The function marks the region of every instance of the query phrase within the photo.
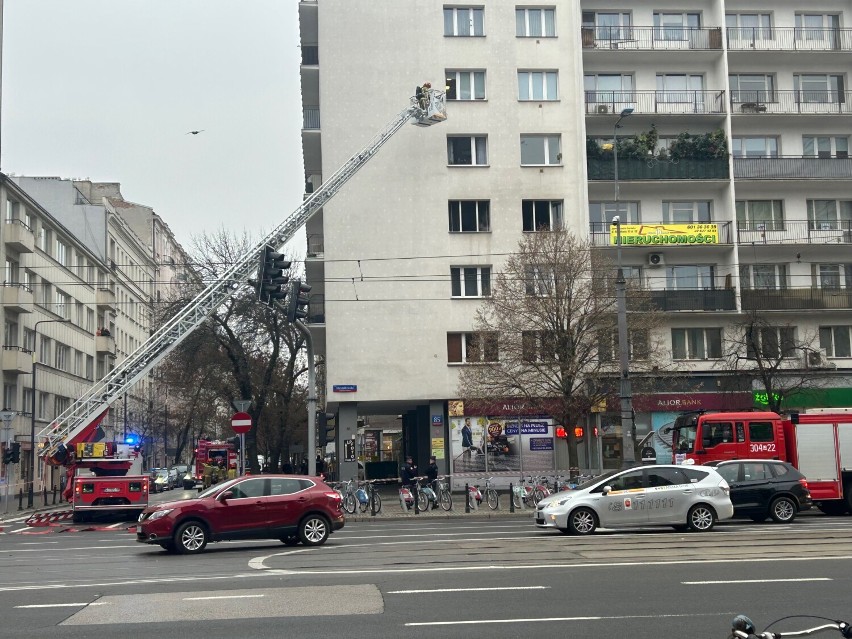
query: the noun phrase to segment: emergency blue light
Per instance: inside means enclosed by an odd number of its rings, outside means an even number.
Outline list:
[[[125,438],[125,443],[131,445],[133,445],[137,443],[137,437],[134,435],[127,435]]]

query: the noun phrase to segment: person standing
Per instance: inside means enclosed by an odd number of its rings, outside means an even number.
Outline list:
[[[464,457],[468,459],[471,457],[471,449],[473,448],[472,435],[472,429],[470,423],[470,418],[465,418],[463,427],[461,428],[463,453]]]
[[[433,493],[434,499],[432,506],[433,510],[438,508],[437,497],[437,492],[438,488],[437,484],[438,472],[436,457],[434,455],[429,457],[429,464],[426,469],[425,474],[428,481],[428,485]]]

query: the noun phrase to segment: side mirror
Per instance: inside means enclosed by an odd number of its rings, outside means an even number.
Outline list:
[[[612,491],[612,487],[608,485],[607,485],[602,488],[602,494],[605,495],[606,495]]]
[[[226,490],[217,497],[217,500],[223,503],[226,503],[227,499],[233,498],[234,495],[232,491],[228,490]]]

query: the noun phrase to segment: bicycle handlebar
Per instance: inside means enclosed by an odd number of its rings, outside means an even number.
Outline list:
[[[732,630],[729,639],[781,639],[781,637],[790,637],[805,636],[825,630],[837,630],[845,639],[852,639],[852,625],[845,621],[816,617],[830,622],[818,626],[798,631],[772,632],[766,631],[756,634],[754,625],[749,618],[743,615],[738,615],[732,622]],[[794,615],[785,619],[798,617]]]

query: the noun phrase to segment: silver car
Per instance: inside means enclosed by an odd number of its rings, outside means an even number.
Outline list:
[[[653,465],[609,472],[571,490],[556,493],[538,502],[534,524],[540,528],[555,528],[566,534],[589,535],[599,528],[640,527],[654,525],[671,525],[678,530],[710,531],[716,521],[732,518],[733,510],[728,483],[713,468],[694,465]]]

